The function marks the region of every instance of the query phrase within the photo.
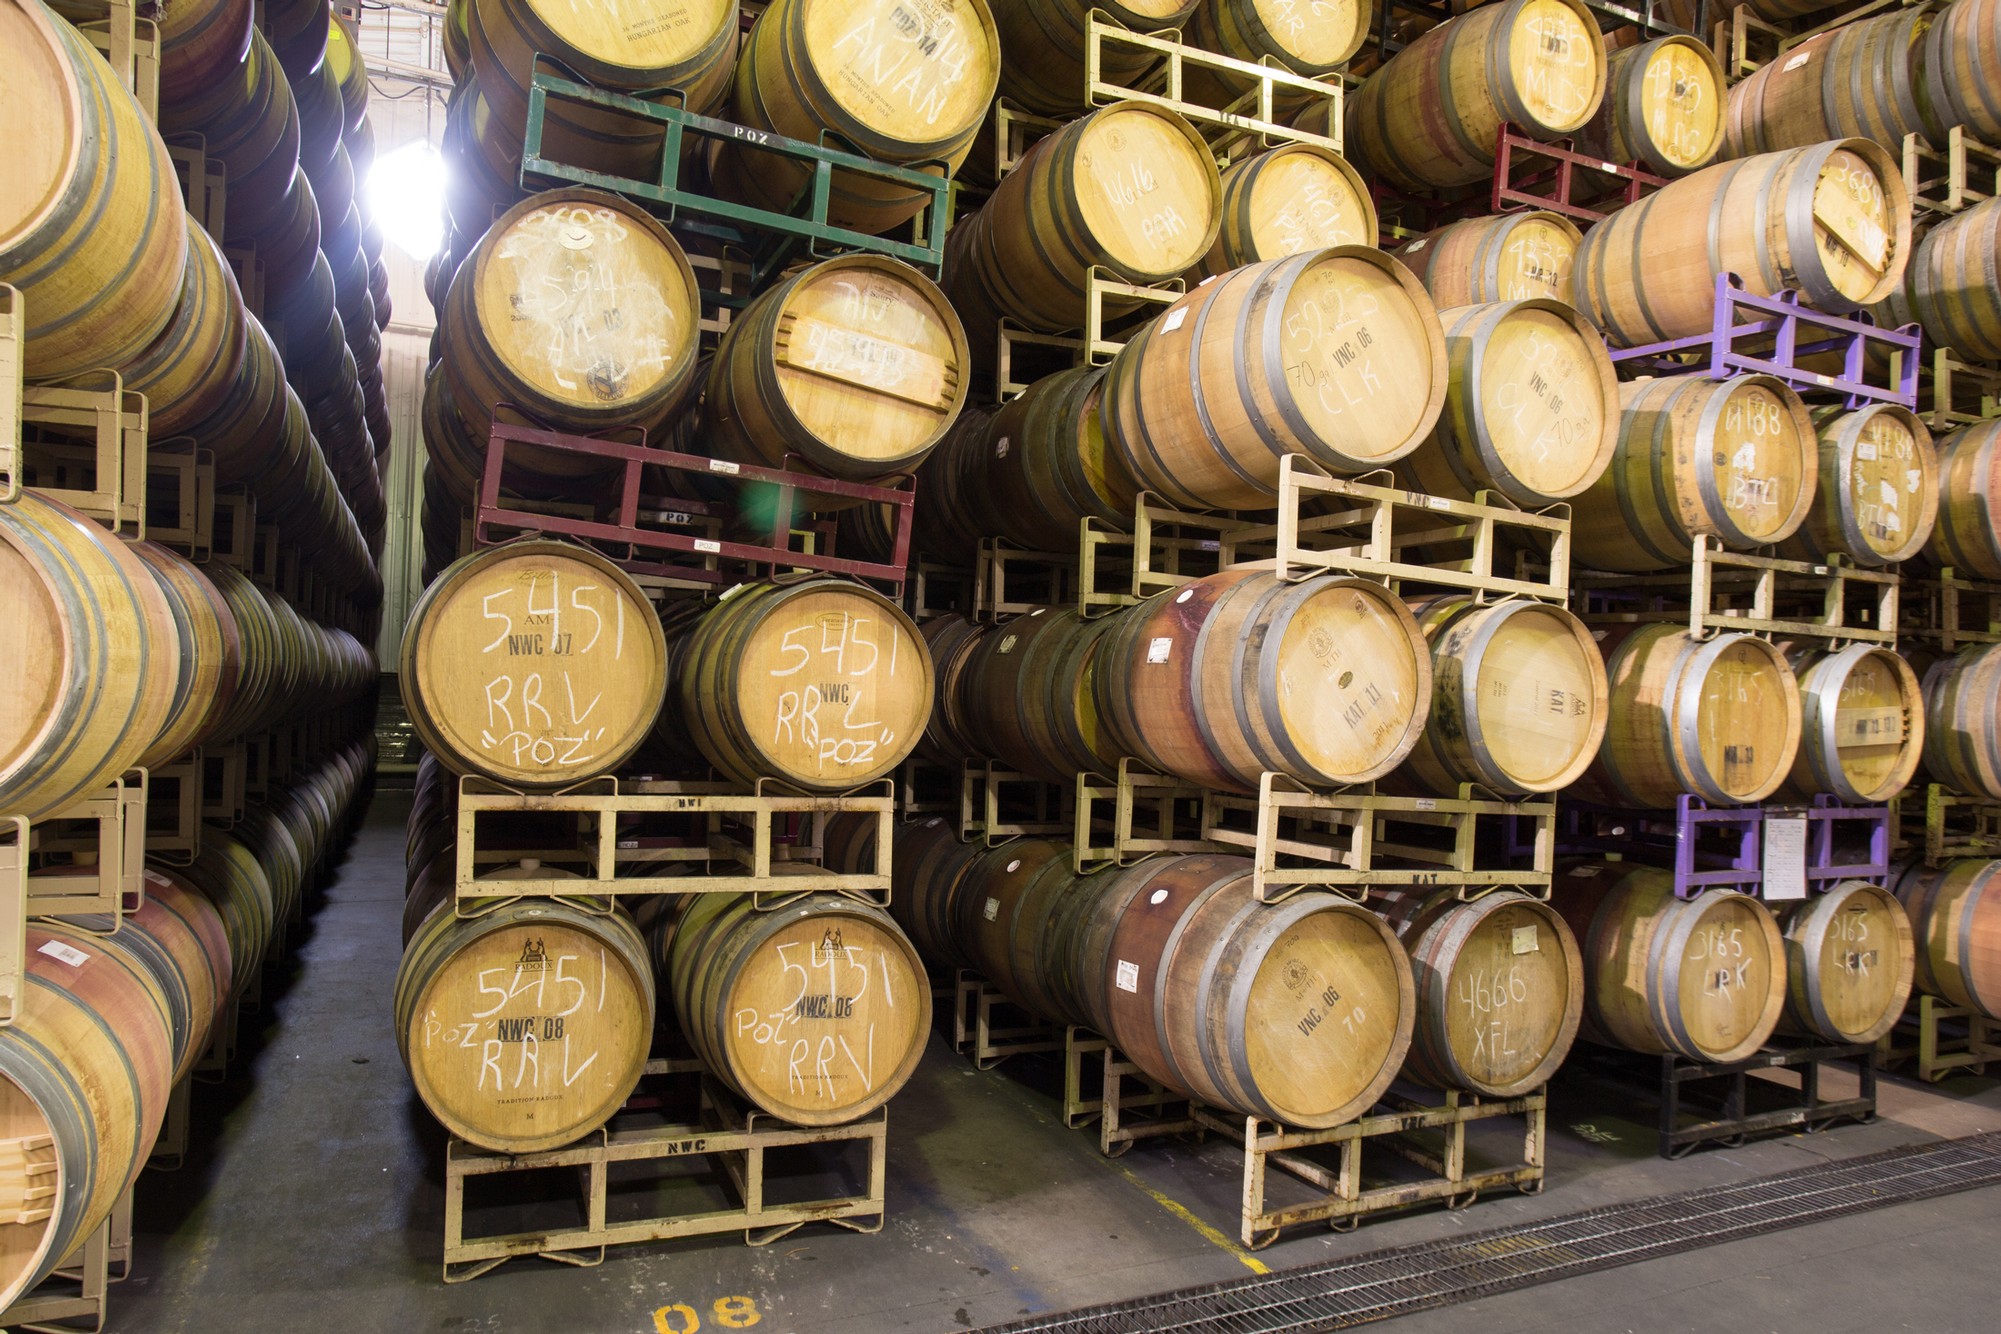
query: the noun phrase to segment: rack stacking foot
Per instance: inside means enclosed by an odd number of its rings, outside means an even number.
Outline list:
[[[981,1072],[991,1070],[1010,1056],[1064,1051],[1063,1031],[1022,1011],[1007,996],[974,971],[960,969],[954,982],[952,1042],[955,1050],[967,1056]]]
[[[1934,1083],[1957,1071],[1984,1076],[1990,1063],[2001,1067],[2001,1024],[1968,1007],[1952,1005],[1929,994],[1917,994],[1898,1028],[1883,1038],[1877,1048],[1877,1063],[1884,1068],[1910,1062],[1918,1078]]]
[[[1080,1130],[1095,1123],[1100,1129],[1100,1152],[1107,1157],[1120,1157],[1138,1140],[1169,1135],[1204,1135],[1204,1127],[1194,1119],[1187,1096],[1156,1082],[1125,1058],[1107,1040],[1087,1030],[1073,1026],[1066,1030],[1064,1115],[1067,1127]],[[1095,1059],[1099,1075],[1093,1095],[1086,1071]]]
[[[1579,1048],[1595,1071],[1642,1086],[1652,1072],[1657,1076],[1659,1092],[1658,1153],[1663,1159],[1679,1159],[1706,1143],[1738,1148],[1752,1136],[1795,1127],[1812,1134],[1846,1119],[1866,1125],[1876,1119],[1878,1063],[1874,1044],[1817,1044],[1769,1047],[1744,1060],[1726,1063],[1699,1063],[1670,1053],[1656,1058],[1604,1048]],[[1857,1089],[1854,1097],[1830,1098],[1823,1093],[1821,1078],[1829,1067],[1851,1066]],[[1752,1110],[1752,1088],[1781,1100],[1781,1106]],[[1759,1071],[1790,1071],[1794,1082],[1750,1078]]]
[[[533,1256],[582,1267],[600,1264],[608,1247],[741,1231],[747,1244],[762,1247],[810,1223],[825,1222],[860,1232],[879,1232],[885,1220],[886,1110],[842,1126],[805,1129],[747,1109],[689,1059],[654,1059],[647,1063],[647,1077],[670,1076],[698,1082],[699,1111],[691,1124],[664,1123],[631,1105],[590,1138],[566,1148],[519,1155],[492,1153],[453,1139],[447,1150],[443,1276],[448,1283],[469,1281],[516,1257]],[[509,1196],[526,1183],[523,1174],[561,1168],[578,1170],[582,1219],[576,1225],[526,1232],[467,1235],[467,1185],[474,1178],[506,1176]],[[849,1193],[776,1201],[774,1195],[792,1195],[808,1187],[771,1172],[767,1152],[818,1146],[859,1146],[868,1159],[860,1188]],[[638,1216],[614,1219],[610,1178],[613,1165],[653,1165],[644,1198],[658,1205],[664,1187],[677,1177],[687,1189],[668,1192],[676,1200],[697,1197],[687,1209],[650,1208]],[[717,1175],[727,1179],[724,1207],[713,1207]],[[628,1202],[629,1173],[621,1172],[618,1204]],[[700,1158],[708,1172],[690,1175],[682,1166]]]

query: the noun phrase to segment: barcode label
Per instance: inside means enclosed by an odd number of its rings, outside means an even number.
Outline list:
[[[56,940],[50,940],[40,946],[37,952],[58,960],[72,967],[80,967],[91,958],[89,954]]]
[[[1147,654],[1147,663],[1152,664],[1162,664],[1168,662],[1171,652],[1173,642],[1172,638],[1163,637],[1151,640]]]
[[[1137,993],[1139,971],[1135,963],[1119,959],[1116,970],[1116,984],[1119,989],[1131,993]]]

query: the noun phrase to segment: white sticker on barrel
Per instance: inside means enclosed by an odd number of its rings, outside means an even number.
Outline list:
[[[983,915],[986,920],[991,922],[997,919],[999,903],[996,898],[989,897],[985,900]]]
[[[1194,594],[1194,589],[1185,589],[1176,596],[1175,601],[1177,604],[1184,603],[1190,599]]]
[[[1813,51],[1809,49],[1800,51],[1785,62],[1782,68],[1782,72],[1789,72],[1802,66],[1810,60]]]
[[[1118,960],[1116,971],[1116,984],[1119,989],[1131,993],[1137,993],[1138,987],[1139,971],[1136,964],[1125,960]]]
[[[720,554],[722,547],[721,541],[706,539],[694,539],[693,544],[695,551],[707,554]]]
[[[1875,442],[1866,440],[1857,443],[1856,454],[1859,459],[1873,461],[1878,458],[1878,450]]]
[[[1524,926],[1514,928],[1512,934],[1512,952],[1517,955],[1539,951],[1538,929],[1534,923]]]
[[[1014,859],[1010,861],[1005,869],[1007,873],[1014,873],[1022,864],[1020,859]]]
[[[996,655],[1008,655],[1018,642],[1018,636],[1010,634],[1005,636],[996,649]]]
[[[50,940],[40,946],[37,952],[63,962],[72,967],[80,967],[92,957],[88,954],[57,940]]]
[[[1169,660],[1173,643],[1172,638],[1162,637],[1151,640],[1147,654],[1147,663],[1152,664],[1163,664]]]
[[[1163,321],[1161,329],[1162,334],[1171,333],[1178,329],[1185,320],[1187,312],[1186,308],[1178,308],[1168,313]]]
[[[1407,254],[1415,254],[1429,245],[1430,237],[1420,237],[1405,247],[1402,253]]]
[[[1163,889],[1157,889],[1151,895],[1149,899],[1150,905],[1157,906],[1166,901],[1170,895],[1170,891]]]

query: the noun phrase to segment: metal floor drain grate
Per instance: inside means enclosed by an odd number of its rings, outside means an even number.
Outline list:
[[[1205,1334],[1272,1334],[1339,1329],[1852,1213],[2001,1183],[2001,1132],[1954,1140],[1911,1146],[1729,1185],[1629,1202],[1525,1225],[1375,1252],[1300,1268],[990,1327],[979,1334],[1028,1334],[1032,1331],[1062,1331],[1066,1334],[1133,1334],[1140,1331],[1201,1331]]]

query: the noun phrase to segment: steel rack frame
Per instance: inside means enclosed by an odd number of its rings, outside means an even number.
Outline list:
[[[1937,781],[1913,785],[1897,798],[1898,831],[1904,843],[1920,853],[1926,866],[1934,868],[1954,858],[2001,858],[2001,802],[1985,797],[1964,795]]]
[[[1930,409],[1920,414],[1934,434],[1943,434],[1963,426],[1976,425],[2001,415],[2001,367],[1989,364],[1967,362],[1959,358],[1948,348],[1934,346],[1930,359],[1921,362],[1921,385]]]
[[[1774,902],[1797,900],[1852,879],[1883,885],[1888,883],[1895,819],[1892,805],[1848,805],[1822,793],[1808,805],[1780,804],[1712,807],[1693,795],[1681,794],[1674,809],[1661,811],[1614,810],[1565,799],[1560,812],[1556,841],[1559,856],[1618,856],[1635,864],[1671,871],[1675,897],[1686,900],[1723,887]],[[1868,849],[1859,861],[1843,849],[1858,845]]]
[[[1973,138],[1963,126],[1955,125],[1949,131],[1945,147],[1935,150],[1923,136],[1914,132],[1905,136],[1902,147],[1902,167],[1905,186],[1919,215],[1949,216],[2001,194],[2001,150]]]
[[[1990,1064],[2001,1067],[2001,1023],[1970,1007],[1952,1005],[1937,996],[1915,992],[1898,1027],[1880,1041],[1876,1049],[1878,1066],[1888,1067],[1910,1062],[1917,1078],[1933,1084],[1956,1072],[1985,1075]]]
[[[1107,1158],[1120,1157],[1140,1140],[1175,1134],[1200,1137],[1205,1129],[1193,1119],[1186,1096],[1151,1079],[1118,1052],[1107,1039],[1077,1025],[1065,1028],[1065,1071],[1064,1116],[1066,1128],[1081,1129],[1094,1124],[1099,1126],[1100,1153]],[[1085,1068],[1093,1057],[1098,1061],[1098,1080],[1087,1082]]]
[[[1581,573],[1577,578],[1581,617],[1592,624],[1635,624],[1686,620],[1691,636],[1704,640],[1719,632],[1740,631],[1767,637],[1814,640],[1834,644],[1861,643],[1895,646],[1900,618],[1900,577],[1895,567],[1869,570],[1836,555],[1825,562],[1785,560],[1766,555],[1726,550],[1710,535],[1694,538],[1689,569],[1652,574]]]
[[[1632,204],[1668,184],[1668,180],[1631,163],[1619,164],[1577,151],[1570,140],[1540,141],[1505,122],[1498,133],[1495,169],[1489,196],[1478,200],[1496,214],[1529,209],[1553,211],[1588,226],[1603,220],[1613,211]]]
[[[1969,645],[1989,644],[2001,641],[2001,584],[1962,579],[1950,566],[1934,574],[1905,573],[1903,580],[1904,599],[1901,632],[1905,639],[1936,644],[1942,653],[1952,654]]]
[[[959,968],[953,979],[950,1039],[954,1050],[967,1057],[980,1072],[992,1070],[1011,1056],[1065,1051],[1064,1030],[1024,1011],[977,972]]]
[[[1606,1049],[1591,1048],[1586,1064],[1637,1086],[1645,1082],[1647,1066],[1658,1060],[1659,1109],[1657,1151],[1662,1159],[1676,1160],[1706,1144],[1740,1147],[1752,1136],[1796,1127],[1811,1135],[1846,1119],[1867,1125],[1877,1117],[1877,1044],[1804,1043],[1774,1044],[1743,1060],[1725,1063],[1698,1062],[1673,1054],[1652,1057]],[[1859,1087],[1854,1098],[1823,1097],[1820,1080],[1825,1066],[1851,1065]],[[1786,1095],[1786,1106],[1762,1111],[1751,1111],[1749,1093],[1753,1087]],[[1699,1107],[1689,1107],[1691,1088],[1723,1082],[1721,1097],[1703,1096]],[[1762,1071],[1786,1071],[1795,1082],[1792,1086],[1750,1076]],[[1684,1125],[1685,1115],[1698,1119]]]
[[[998,322],[996,339],[995,396],[998,402],[1016,397],[1044,376],[1076,366],[1108,364],[1125,345],[1126,338],[1112,336],[1111,329],[1126,330],[1148,317],[1148,307],[1169,307],[1186,293],[1185,280],[1178,278],[1156,285],[1133,284],[1112,270],[1094,264],[1087,269],[1077,334],[1032,331],[1005,316]],[[1138,311],[1106,317],[1106,297],[1129,299],[1139,304]]]

